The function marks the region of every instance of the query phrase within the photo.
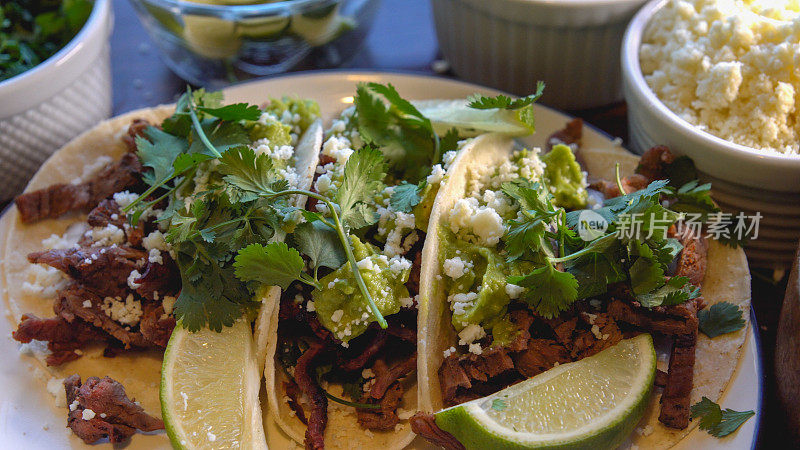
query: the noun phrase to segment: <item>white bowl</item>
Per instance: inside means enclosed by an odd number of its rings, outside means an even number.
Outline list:
[[[0,171],[3,182],[0,186],[0,200],[6,200],[21,192],[28,180],[49,155],[73,138],[110,115],[112,102],[109,44],[109,38],[113,25],[111,0],[95,0],[93,11],[82,29],[65,47],[37,66],[14,77],[0,83]]]
[[[539,79],[547,83],[543,103],[565,109],[580,109],[610,104],[622,99],[619,50],[626,24],[646,0],[432,0],[434,17],[439,44],[443,54],[459,77],[520,95],[532,94]]]
[[[800,235],[800,158],[757,150],[727,141],[703,131],[682,119],[661,102],[647,84],[640,68],[639,53],[643,34],[650,19],[669,0],[660,0],[649,3],[639,11],[631,22],[624,36],[621,55],[624,94],[627,102],[630,138],[629,148],[639,154],[656,145],[667,145],[675,154],[689,156],[694,162],[703,181],[712,183],[712,195],[723,210],[734,215],[742,212],[749,216],[760,213],[759,236],[745,248],[752,267],[787,267],[791,265]]]
[[[719,179],[744,186],[772,191],[800,193],[800,157],[765,152],[730,142],[700,130],[681,118],[660,101],[647,84],[642,73],[639,60],[639,51],[646,26],[653,14],[666,4],[667,0],[653,1],[641,9],[631,22],[624,36],[621,58],[624,95],[628,105],[628,116],[632,150],[640,153],[657,144],[669,146],[675,153],[687,155],[693,159],[699,171]]]

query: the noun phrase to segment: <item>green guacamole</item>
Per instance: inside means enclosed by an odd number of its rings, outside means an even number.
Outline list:
[[[473,304],[462,312],[453,312],[452,323],[456,330],[460,331],[470,324],[477,324],[490,328],[503,321],[510,298],[506,291],[507,277],[521,273],[517,263],[509,264],[495,250],[458,240],[450,230],[443,227],[439,229],[440,239],[440,265],[447,259],[460,258],[464,261],[469,261],[474,265],[465,274],[454,280],[450,276],[443,275],[446,285],[448,296],[473,293],[478,295],[473,299],[468,300]]]
[[[280,99],[271,99],[265,110],[271,112],[280,118],[286,110],[293,115],[298,114],[300,118],[297,124],[303,131],[309,127],[320,115],[320,108],[317,102],[313,100],[285,96]]]
[[[346,342],[363,333],[374,319],[370,311],[368,303],[357,287],[349,262],[320,280],[323,289],[313,291],[312,296],[318,317],[323,326],[334,333],[337,338]],[[368,243],[362,243],[356,236],[351,236],[355,258],[359,263],[360,272],[369,291],[382,315],[386,316],[399,312],[401,305],[401,299],[409,298],[410,294],[404,284],[409,279],[410,267],[397,271],[393,270],[387,257],[379,253],[377,248]]]
[[[574,154],[568,146],[560,144],[553,147],[551,151],[541,156],[541,160],[546,164],[544,171],[544,181],[554,195],[554,204],[569,209],[581,209],[586,206],[587,192],[583,185],[583,178],[580,167],[575,158]]]
[[[265,123],[254,122],[250,125],[249,134],[251,141],[256,141],[262,139],[268,139],[272,146],[278,146],[291,145],[291,136],[292,127],[277,120],[271,118],[267,118]]]

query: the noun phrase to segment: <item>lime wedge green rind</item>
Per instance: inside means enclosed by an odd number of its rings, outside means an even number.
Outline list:
[[[599,450],[616,448],[629,436],[643,416],[649,402],[656,370],[656,356],[651,337],[646,334],[624,341],[594,356],[572,363],[562,365],[487,397],[446,409],[436,414],[436,425],[455,436],[468,449],[526,449],[530,448]],[[548,422],[542,426],[560,429],[514,431],[513,427],[525,428],[524,424],[513,424],[505,415],[531,401],[540,401],[543,395],[570,395],[589,398],[598,394],[597,383],[610,382],[620,395],[617,403],[602,412],[594,410],[593,401],[572,403],[583,417],[576,421],[579,425],[570,428],[570,417],[564,417],[565,405],[545,410],[540,414],[527,414],[523,408],[521,417],[536,417]],[[577,385],[558,386],[559,381],[570,378],[582,380],[587,379],[592,381]],[[614,376],[615,365],[622,367],[620,376]],[[590,392],[580,392],[581,387],[592,388]]]

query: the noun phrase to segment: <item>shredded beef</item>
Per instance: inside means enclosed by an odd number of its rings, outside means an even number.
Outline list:
[[[297,417],[303,424],[307,425],[308,423],[303,409],[298,400],[299,394],[300,394],[298,385],[292,380],[286,381],[283,384],[286,394],[288,398],[288,405],[294,412]]]
[[[622,195],[616,182],[617,181],[611,181],[599,179],[594,179],[589,183],[589,188],[601,192],[606,199],[617,197]],[[650,180],[644,176],[639,174],[633,174],[620,179],[626,195],[645,188],[649,184]]]
[[[315,361],[321,354],[323,350],[323,346],[318,343],[313,343],[300,357],[297,362],[294,375],[295,381],[300,389],[308,398],[311,404],[311,411],[305,436],[305,445],[307,449],[312,450],[324,449],[324,434],[327,423],[327,398],[315,379],[312,375]]]
[[[110,224],[122,229],[126,223],[126,219],[125,214],[121,212],[119,205],[112,199],[104,199],[93,209],[89,212],[87,220],[88,224],[93,227],[105,227]]]
[[[370,398],[379,399],[383,398],[390,386],[396,381],[415,370],[416,371],[417,355],[415,351],[412,355],[398,362],[389,369],[383,360],[378,359],[372,368],[376,376],[376,380],[369,392]]]
[[[565,348],[556,342],[548,339],[533,339],[529,341],[529,347],[524,351],[511,355],[514,361],[514,365],[517,371],[526,378],[530,378],[554,367],[556,363],[560,364],[565,363],[570,361],[569,355]]]
[[[46,188],[22,194],[15,199],[15,203],[20,213],[21,219],[24,223],[30,223],[49,218],[55,218],[69,211],[87,210],[95,206],[102,200],[109,197],[117,192],[125,190],[139,190],[141,186],[141,177],[142,167],[137,156],[131,153],[126,153],[120,160],[105,167],[94,179],[78,184],[55,184]]]
[[[676,267],[675,276],[683,276],[688,277],[691,283],[696,286],[701,286],[706,273],[708,244],[706,238],[695,236],[690,228],[685,228],[682,234],[675,234],[673,237],[677,236],[683,248],[678,257]]]
[[[658,421],[671,428],[684,429],[688,426],[690,417],[691,392],[693,387],[693,376],[695,360],[696,336],[688,340],[677,339],[673,342],[666,382],[664,388],[661,399],[661,409]]]
[[[394,382],[386,391],[384,396],[378,401],[373,398],[365,398],[361,400],[371,404],[379,404],[381,409],[356,409],[358,423],[364,428],[377,431],[392,431],[399,422],[399,418],[396,411],[402,399],[404,390],[399,382]]]
[[[659,369],[656,372],[655,376],[654,385],[661,388],[665,387],[665,386],[667,382],[667,372],[664,371]]]
[[[161,420],[153,417],[144,412],[143,408],[132,401],[128,398],[122,385],[109,377],[102,378],[89,377],[83,385],[79,375],[75,374],[64,380],[67,402],[69,409],[67,426],[86,443],[90,444],[107,437],[111,443],[123,442],[133,434],[137,429],[146,432],[164,429],[164,425]],[[94,417],[87,420],[83,419],[84,411],[90,411],[94,413]]]
[[[129,152],[137,152],[136,138],[140,136],[144,137],[144,131],[151,126],[150,122],[145,119],[135,118],[129,126],[126,134],[121,138],[127,147]]]
[[[363,351],[356,356],[345,360],[341,362],[341,368],[346,371],[352,371],[361,369],[376,355],[380,352],[387,340],[387,336],[384,330],[379,330],[375,335],[375,336],[364,349]]]
[[[451,405],[455,403],[455,400],[460,390],[468,390],[472,387],[472,383],[466,372],[461,366],[458,355],[452,354],[443,360],[438,372],[444,405]]]
[[[50,366],[57,366],[80,357],[75,351],[84,347],[89,343],[95,341],[106,341],[111,337],[81,320],[77,318],[72,324],[60,317],[42,319],[34,315],[27,314],[22,316],[21,320],[16,331],[11,334],[13,338],[22,343],[28,343],[34,340],[47,341],[51,354],[47,356],[46,363]]]
[[[688,312],[688,308],[697,308],[685,304],[696,305],[692,300],[684,304],[665,308],[661,307],[649,309],[642,307],[637,303],[629,303],[613,298],[608,305],[608,312],[615,320],[633,325],[647,330],[657,332],[669,336],[691,335],[697,328],[696,309],[694,320],[691,316],[687,317],[681,313]]]
[[[413,432],[435,445],[443,448],[447,450],[465,450],[464,445],[459,442],[453,435],[443,430],[436,425],[434,415],[429,413],[418,412],[409,420]]]
[[[124,246],[106,247],[76,248],[57,250],[50,250],[28,254],[28,260],[32,263],[46,264],[64,272],[74,280],[82,284],[102,297],[114,297],[128,295],[128,284],[127,280],[131,272],[138,268],[138,261],[146,258],[148,254],[143,251]]]
[[[386,330],[385,329],[386,333],[392,336],[396,337],[405,342],[416,344],[417,333],[415,329],[394,322],[390,322]]]
[[[412,298],[416,297],[419,293],[420,274],[421,268],[422,244],[426,238],[423,235],[412,248],[409,255],[405,255],[412,260],[412,265],[406,285]]]
[[[72,284],[60,292],[54,306],[55,313],[71,324],[78,318],[104,331],[123,343],[125,348],[138,347],[142,348],[152,346],[141,333],[134,331],[109,317],[100,307],[103,303],[103,299],[79,284]],[[86,301],[90,302],[91,306],[83,306]]]
[[[139,326],[139,330],[144,339],[157,346],[165,348],[168,342],[176,323],[175,317],[171,315],[167,315],[161,303],[148,302],[143,304],[143,314]]]
[[[546,151],[551,150],[555,145],[562,144],[569,146],[573,146],[573,144],[581,145],[583,120],[579,118],[575,118],[568,122],[564,129],[559,130],[551,134],[546,141]]]
[[[666,178],[665,170],[667,166],[674,162],[675,158],[667,146],[657,146],[647,150],[641,157],[635,173],[642,175],[652,181]]]
[[[180,289],[180,273],[177,266],[167,252],[162,252],[161,256],[163,260],[161,264],[148,261],[145,266],[140,277],[132,281],[140,287],[136,287],[136,293],[150,300],[154,300],[168,296],[176,296]]]

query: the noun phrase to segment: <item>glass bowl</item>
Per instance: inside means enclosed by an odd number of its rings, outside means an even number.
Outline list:
[[[182,78],[192,83],[212,88],[219,88],[231,83],[255,77],[285,72],[294,69],[330,68],[345,64],[359,49],[370,28],[379,0],[274,0],[257,4],[246,0],[227,0],[223,4],[208,4],[213,0],[131,0],[143,24],[162,53],[166,64]]]

